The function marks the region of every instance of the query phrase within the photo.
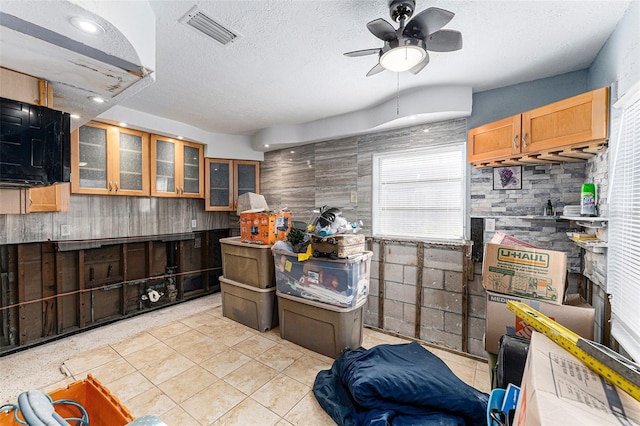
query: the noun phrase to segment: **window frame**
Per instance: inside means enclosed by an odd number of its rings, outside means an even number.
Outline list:
[[[608,240],[610,244],[607,256],[607,292],[611,294],[611,334],[627,353],[637,361],[640,360],[640,334],[637,329],[637,312],[634,308],[640,301],[640,296],[637,291],[640,287],[639,282],[633,279],[640,276],[640,256],[637,251],[631,253],[628,249],[640,246],[640,224],[634,222],[633,203],[640,204],[640,198],[635,198],[640,186],[640,169],[633,164],[640,164],[640,150],[637,146],[640,135],[640,81],[632,87],[612,107],[612,126],[616,132],[610,141],[609,164],[609,175],[610,179],[608,188],[609,216]],[[618,198],[622,193],[628,197]],[[627,126],[629,118],[634,120]],[[629,134],[633,134],[633,139],[629,139]],[[628,149],[632,150],[630,159]],[[635,150],[630,147],[636,146]],[[635,252],[633,256],[628,255]]]
[[[469,192],[468,178],[469,174],[466,155],[467,151],[466,140],[431,145],[407,150],[381,152],[372,154],[372,193],[371,197],[372,237],[401,240],[412,240],[451,243],[463,243],[468,237],[468,217],[467,213]],[[460,174],[459,183],[461,203],[460,207],[459,226],[460,235],[447,237],[443,236],[437,237],[422,234],[410,236],[399,234],[384,233],[380,231],[379,217],[380,195],[379,191],[380,183],[380,164],[381,160],[393,158],[412,157],[419,155],[430,155],[449,152],[456,151],[460,153]]]

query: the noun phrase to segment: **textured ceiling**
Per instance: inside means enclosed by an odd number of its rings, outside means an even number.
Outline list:
[[[383,72],[371,77],[364,77],[377,61],[376,56],[344,57],[344,52],[382,46],[382,42],[366,30],[366,22],[379,18],[389,20],[387,0],[327,0],[195,1],[149,0],[156,19],[156,45],[155,82],[134,95],[120,102],[121,106],[192,125],[207,132],[252,135],[261,129],[306,123],[369,108],[394,98],[397,94],[434,86],[466,86],[477,92],[583,69],[590,65],[629,5],[630,0],[542,1],[450,1],[416,1],[416,11],[436,6],[457,14],[446,27],[463,33],[463,50],[446,53],[431,53],[431,62],[419,74]],[[194,6],[241,35],[234,43],[223,46],[178,22]],[[50,9],[37,19],[37,2],[21,0],[22,6],[30,9],[31,20],[42,21],[41,25],[60,26],[60,20],[67,20],[69,2],[60,0],[44,3],[61,5],[54,14]],[[126,13],[128,1],[104,2]]]

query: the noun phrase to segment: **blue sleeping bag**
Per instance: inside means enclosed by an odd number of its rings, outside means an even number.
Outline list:
[[[380,345],[368,350],[362,348],[343,352],[334,362],[330,370],[320,371],[316,377],[313,389],[314,394],[319,403],[338,425],[447,425],[486,425],[486,414],[488,395],[464,383],[436,356],[416,342],[397,345]]]

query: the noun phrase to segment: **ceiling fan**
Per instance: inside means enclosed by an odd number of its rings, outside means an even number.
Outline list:
[[[367,27],[372,34],[384,42],[384,47],[347,52],[344,56],[355,57],[375,54],[379,54],[379,62],[368,72],[367,76],[374,75],[386,69],[391,71],[398,72],[408,71],[417,75],[429,62],[429,56],[427,51],[442,52],[448,52],[462,49],[462,36],[459,31],[442,29],[445,25],[451,21],[455,14],[443,9],[431,7],[420,12],[407,22],[412,17],[415,7],[415,0],[389,0],[390,17],[400,25],[397,31],[391,23],[381,18],[376,19],[368,23]]]

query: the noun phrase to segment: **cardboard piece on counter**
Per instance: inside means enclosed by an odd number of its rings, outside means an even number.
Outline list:
[[[515,424],[521,426],[530,425],[553,426],[561,424],[590,425],[640,425],[640,403],[624,392],[606,381],[586,366],[583,362],[542,334],[534,332],[530,345],[515,416]]]
[[[238,197],[237,211],[238,216],[242,213],[255,213],[269,210],[265,197],[263,195],[250,192],[242,194]]]
[[[487,290],[545,301],[551,303],[562,304],[565,290],[567,267],[567,255],[562,252],[526,247],[519,247],[490,243],[486,243],[483,264],[483,287]]]
[[[539,247],[521,240],[509,235],[503,233],[499,231],[496,231],[490,242],[490,243],[521,247],[539,248]]]
[[[486,352],[498,354],[500,336],[507,334],[528,338],[533,334],[533,328],[505,307],[508,301],[523,302],[583,337],[589,339],[593,339],[595,309],[580,299],[579,295],[567,297],[566,304],[560,305],[486,291],[485,348]]]

